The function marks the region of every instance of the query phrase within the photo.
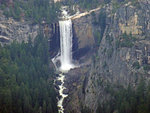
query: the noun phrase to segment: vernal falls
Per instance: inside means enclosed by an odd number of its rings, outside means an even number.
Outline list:
[[[72,23],[70,18],[69,20],[59,21],[60,31],[60,43],[61,51],[61,55],[60,59],[61,63],[60,71],[67,71],[74,67],[74,65],[72,63],[72,36],[73,38],[72,33]]]
[[[66,88],[64,87],[65,73],[66,73],[71,69],[75,67],[75,65],[71,62],[73,62],[72,57],[72,37],[73,39],[72,30],[72,23],[71,19],[67,19],[59,21],[60,37],[60,53],[58,53],[58,55],[54,58],[52,60],[56,68],[56,70],[60,72],[62,74],[58,74],[60,75],[56,78],[56,80],[61,82],[62,83],[58,85],[59,89],[59,95],[61,96],[58,100],[57,106],[58,106],[59,113],[64,113],[63,100],[64,102],[64,100],[68,95],[63,93],[63,92]],[[56,64],[57,61],[59,61],[61,65],[59,66],[61,67],[57,67]],[[65,13],[66,15],[66,12]]]

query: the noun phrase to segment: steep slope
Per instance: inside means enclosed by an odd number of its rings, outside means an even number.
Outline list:
[[[24,40],[26,43],[29,37],[33,37],[31,38],[33,39],[37,36],[39,28],[39,26],[37,25],[32,25],[31,22],[23,21],[25,22],[20,22],[13,20],[15,19],[9,18],[9,19],[5,17],[1,12],[0,15],[0,40],[1,44],[13,42],[11,41],[15,40],[19,42],[22,42]]]
[[[150,68],[150,12],[150,2],[146,0],[138,0],[140,1],[128,2],[116,7],[112,4],[105,7],[95,14],[87,16],[88,21],[87,26],[90,22],[94,23],[91,26],[93,30],[91,34],[95,36],[95,41],[100,37],[102,36],[102,39],[100,38],[98,44],[99,48],[97,52],[93,52],[93,55],[87,55],[91,62],[88,66],[77,69],[72,71],[68,74],[66,82],[66,86],[68,86],[70,98],[66,99],[66,112],[73,113],[84,112],[88,113],[89,112],[95,113],[99,103],[101,105],[112,98],[111,94],[109,89],[115,89],[119,87],[126,88],[130,85],[132,89],[136,89],[138,85],[141,78],[149,82]],[[101,23],[101,20],[105,20],[106,24],[104,25],[105,22]],[[82,32],[82,28],[77,30]],[[97,13],[100,13],[99,17],[98,18]],[[95,33],[99,33],[99,35],[94,35]],[[106,13],[106,18],[101,14],[105,15]],[[79,22],[83,19],[79,19],[78,23]],[[82,38],[82,36],[77,36]],[[102,113],[105,111],[101,111]]]

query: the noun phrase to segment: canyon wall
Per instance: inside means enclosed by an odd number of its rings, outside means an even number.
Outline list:
[[[95,24],[91,24],[98,20],[99,16],[97,16],[102,11],[106,13],[106,24],[103,36],[101,40],[98,44],[98,49],[91,54],[87,55],[89,59],[89,63],[85,66],[81,66],[80,69],[71,70],[66,78],[66,86],[68,89],[69,97],[65,101],[65,108],[66,113],[81,113],[82,109],[88,109],[91,113],[95,113],[98,105],[103,103],[111,98],[110,94],[107,90],[108,86],[116,87],[117,85],[127,88],[130,84],[132,88],[136,88],[139,81],[142,78],[146,79],[147,81],[150,80],[150,68],[149,70],[150,62],[150,1],[142,0],[135,3],[129,2],[121,5],[120,7],[116,8],[111,4],[103,8],[97,12],[95,12],[96,16],[92,16],[95,14],[88,15],[74,21],[77,36],[83,42],[79,42],[79,47],[83,47],[83,45],[87,45],[91,46],[92,45],[97,47],[95,42],[92,40],[96,41],[96,37],[94,37],[95,32],[102,33],[102,26],[99,27]],[[88,39],[90,42],[86,43]],[[83,26],[79,23],[83,23]]]

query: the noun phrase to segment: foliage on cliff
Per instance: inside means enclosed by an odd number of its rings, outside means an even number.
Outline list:
[[[111,2],[111,0],[68,0],[64,2],[64,3],[68,5],[68,6],[76,4],[77,5],[81,8],[79,9],[86,10],[93,9],[99,6],[99,5],[106,4]]]
[[[53,82],[52,78],[54,74],[53,75],[53,70],[49,70],[49,62],[48,57],[49,59],[48,46],[47,40],[45,37],[44,39],[42,35],[39,35],[35,40],[33,45],[29,37],[29,43],[25,43],[23,42],[20,44],[14,41],[11,45],[3,47],[0,46],[0,113],[53,113],[57,113],[56,99],[56,95],[55,91],[53,87]]]
[[[111,100],[107,101],[104,103],[99,105],[99,107],[97,109],[97,113],[129,113],[150,113],[150,84],[148,84],[148,86],[142,78],[135,91],[129,84],[128,88],[124,88],[120,86],[117,86],[117,88],[112,87],[112,85],[108,85],[105,90],[110,93],[111,96]]]
[[[51,23],[57,20],[57,12],[59,12],[59,4],[55,4],[54,5],[53,0],[49,1],[50,0],[31,0],[27,1],[19,0],[21,1],[15,0],[10,4],[9,2],[9,6],[7,1],[5,2],[0,3],[0,6],[2,10],[3,10],[5,15],[8,17],[13,17],[13,18],[18,20],[23,19],[29,19],[33,21],[35,23],[41,23],[42,21],[46,21],[47,23]]]
[[[100,11],[98,18],[97,20],[96,18],[96,14],[93,12],[92,14],[93,22],[92,22],[94,26],[99,27],[100,27],[100,31],[94,31],[94,36],[98,46],[99,46],[100,43],[104,34],[104,33],[106,26],[106,12],[107,11],[104,10]]]

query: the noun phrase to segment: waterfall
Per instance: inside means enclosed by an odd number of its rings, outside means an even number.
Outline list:
[[[59,21],[60,37],[60,52],[52,59],[52,63],[53,62],[56,69],[58,71],[63,72],[56,78],[55,83],[56,86],[56,81],[60,81],[62,83],[58,85],[59,89],[59,94],[61,98],[58,98],[58,102],[57,104],[58,108],[58,112],[60,113],[64,113],[64,108],[63,103],[64,99],[68,96],[68,94],[64,94],[63,91],[67,88],[64,85],[65,78],[65,74],[63,73],[66,73],[71,69],[75,67],[74,63],[73,65],[72,52],[72,37],[73,39],[72,30],[72,23],[71,19],[68,19],[68,15],[69,16],[66,10],[64,9],[67,7],[63,7],[62,10],[62,19],[65,19],[61,21]],[[57,63],[59,60],[61,65],[58,66]]]
[[[60,35],[60,41],[61,53],[60,60],[61,64],[60,71],[67,71],[74,67],[72,63],[72,36],[73,38],[72,33],[72,23],[70,19],[69,20],[59,21]]]
[[[70,19],[67,20],[59,21],[60,35],[60,54],[59,52],[57,56],[52,59],[53,62],[56,68],[57,69],[62,72],[66,72],[70,70],[72,68],[74,68],[74,66],[72,62],[72,37],[73,39],[72,32],[72,23]],[[62,98],[58,99],[58,103],[57,104],[58,108],[58,112],[60,113],[64,113],[63,100],[64,102],[64,100],[68,95],[63,93],[63,91],[67,88],[64,85],[65,75],[63,74],[59,74],[59,76],[55,79],[62,82],[61,83],[59,86],[58,84],[59,88],[59,93],[61,97]],[[57,68],[56,63],[58,59],[61,63],[61,64],[60,68]]]

